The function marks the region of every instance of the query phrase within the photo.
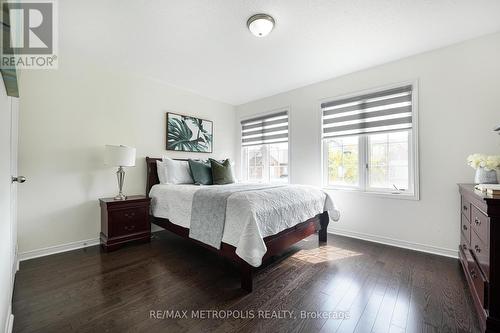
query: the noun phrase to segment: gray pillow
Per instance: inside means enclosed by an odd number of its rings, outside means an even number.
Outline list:
[[[188,161],[190,170],[195,184],[202,185],[213,185],[212,175],[212,171],[210,162],[206,161],[202,161],[189,159]]]

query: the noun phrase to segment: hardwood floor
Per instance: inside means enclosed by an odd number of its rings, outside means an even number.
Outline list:
[[[469,292],[457,260],[332,235],[328,236],[328,245],[318,247],[317,235],[307,238],[255,274],[253,294],[247,294],[239,289],[239,272],[227,262],[208,251],[166,232],[156,233],[151,243],[131,245],[114,252],[103,253],[98,246],[22,262],[16,278],[13,307],[15,317],[14,332],[258,332],[480,332]],[[191,318],[193,312],[199,316],[208,315],[228,316],[231,309],[232,319],[211,318],[207,319]],[[182,315],[182,310],[187,311],[187,318],[161,318],[167,315]],[[272,315],[286,318],[264,318]]]

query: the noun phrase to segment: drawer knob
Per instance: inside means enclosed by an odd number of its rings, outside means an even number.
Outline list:
[[[480,253],[481,251],[480,247],[477,245],[476,244],[474,248],[477,253]]]
[[[464,223],[463,228],[463,230],[467,231],[468,229],[466,225]]]
[[[463,207],[464,212],[465,211],[469,210],[468,209],[468,208],[465,204]]]
[[[477,226],[478,224],[478,227],[481,223],[481,222],[476,216],[474,220],[474,221]]]
[[[467,245],[465,244],[463,244],[463,249],[466,250],[467,250]]]
[[[477,278],[477,275],[474,269],[473,268],[470,272],[472,278],[475,279]]]

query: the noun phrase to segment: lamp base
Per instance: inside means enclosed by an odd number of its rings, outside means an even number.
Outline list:
[[[123,194],[123,186],[125,175],[125,170],[124,172],[123,167],[120,166],[117,172],[116,172],[119,190],[119,194],[115,197],[114,196],[114,200],[126,200],[127,197]]]
[[[115,199],[113,200],[126,200],[127,198],[127,196],[121,193],[113,198]]]

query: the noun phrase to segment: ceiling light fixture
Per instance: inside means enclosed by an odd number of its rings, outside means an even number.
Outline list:
[[[251,33],[257,37],[264,37],[268,35],[273,29],[275,24],[275,20],[272,16],[265,14],[256,14],[252,16],[247,20],[247,26]]]

